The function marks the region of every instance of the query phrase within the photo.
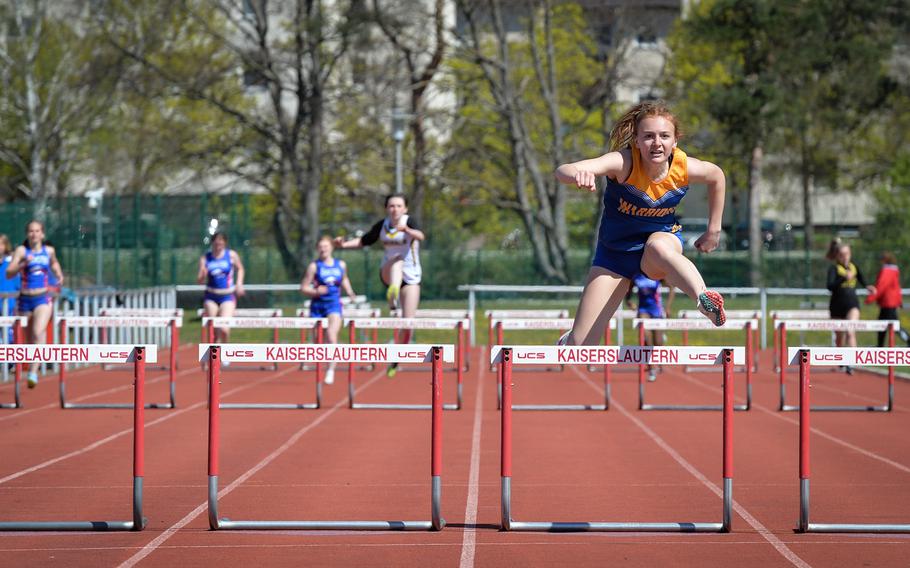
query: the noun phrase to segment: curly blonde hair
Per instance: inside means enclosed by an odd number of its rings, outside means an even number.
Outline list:
[[[673,124],[677,140],[682,137],[682,131],[677,118],[666,104],[662,101],[643,101],[627,110],[614,125],[610,134],[610,150],[615,151],[633,147],[639,123],[645,118],[655,116],[664,117]]]

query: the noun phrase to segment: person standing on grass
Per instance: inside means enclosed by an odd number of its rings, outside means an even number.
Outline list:
[[[900,282],[900,275],[895,255],[888,251],[884,251],[881,257],[881,266],[874,286],[875,292],[868,295],[865,301],[866,304],[877,303],[880,309],[878,320],[899,320],[898,309],[902,307],[902,296]],[[878,333],[878,347],[884,347],[886,332],[882,331]]]
[[[402,318],[410,318],[415,316],[420,300],[420,287],[422,272],[419,256],[419,247],[425,236],[415,219],[407,214],[407,200],[403,194],[393,194],[386,197],[385,201],[386,217],[375,223],[367,233],[360,237],[345,241],[342,237],[335,237],[334,242],[335,248],[346,249],[359,248],[379,242],[384,246],[385,252],[380,271],[380,280],[388,287],[387,293],[390,309],[395,309],[400,304]],[[400,343],[409,343],[412,330],[402,330],[399,339]],[[397,371],[397,363],[392,363],[387,370],[387,376],[392,377]]]
[[[232,317],[236,307],[237,299],[245,294],[244,287],[245,270],[239,255],[234,251],[228,248],[228,238],[223,232],[217,232],[212,236],[211,245],[211,250],[200,257],[197,283],[206,285],[203,306],[205,317]],[[215,342],[224,343],[228,341],[229,335],[229,328],[215,328]]]
[[[340,295],[342,290],[354,301],[355,295],[347,275],[347,269],[345,261],[332,257],[334,247],[330,236],[322,236],[316,246],[318,258],[309,264],[301,282],[301,292],[311,299],[309,313],[312,318],[327,318],[326,334],[328,342],[332,344],[338,343],[338,336],[343,320],[343,312]],[[325,385],[334,383],[335,362],[330,362],[324,378]]]
[[[676,146],[681,135],[677,118],[663,102],[647,101],[633,106],[620,118],[611,131],[611,151],[598,157],[560,165],[555,172],[557,181],[594,192],[596,177],[605,176],[604,206],[596,251],[578,307],[572,330],[559,340],[562,345],[595,345],[609,321],[623,300],[632,278],[641,273],[680,289],[696,302],[696,307],[718,327],[725,323],[722,294],[707,288],[695,265],[683,255],[681,228],[676,219],[675,210],[692,183],[705,183],[708,190],[709,219],[708,230],[697,239],[695,245],[699,251],[707,253],[716,249],[720,238],[725,189],[725,175],[717,165],[690,157]]]
[[[16,248],[6,268],[6,278],[12,278],[17,273],[21,273],[21,284],[20,293],[17,303],[17,314],[28,317],[27,330],[29,342],[33,344],[43,344],[46,340],[47,327],[52,315],[52,305],[49,280],[52,273],[56,278],[57,285],[62,286],[64,277],[61,267],[57,259],[54,247],[44,243],[45,236],[43,223],[33,219],[26,225],[26,240]],[[28,388],[34,388],[38,382],[38,363],[30,363],[27,377]]]

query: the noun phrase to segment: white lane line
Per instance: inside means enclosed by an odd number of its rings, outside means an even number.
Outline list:
[[[78,450],[68,453],[0,478],[0,485],[28,474],[45,468],[65,460],[84,454],[123,436],[131,434],[134,430],[130,427],[103,438]],[[172,411],[161,417],[145,424],[145,428],[149,428],[206,405],[207,399],[187,407]],[[295,369],[290,368],[284,371],[272,375],[261,381],[250,383],[224,393],[227,396],[259,385],[263,382],[277,378]]]
[[[282,445],[228,485],[218,492],[217,498],[221,499],[232,492],[250,477],[265,467],[294,445],[300,438],[341,408],[347,406],[349,398],[345,397],[313,421],[296,432]],[[121,564],[119,568],[130,568],[152,553],[181,529],[207,510],[209,502],[205,501],[172,526],[165,530],[161,534],[132,556]],[[380,371],[354,392],[361,392],[385,375],[385,371]]]
[[[834,443],[854,451],[871,459],[876,460],[891,466],[905,473],[910,473],[910,467],[860,447],[838,437],[823,431],[815,427],[810,427],[811,432],[816,435]],[[794,425],[798,426],[798,419],[786,415],[780,411],[757,404],[753,402],[752,407],[775,418]],[[683,374],[683,378],[692,383],[710,391],[720,391],[721,389],[695,380]]]
[[[662,449],[667,453],[681,466],[719,498],[723,498],[723,491],[694,466],[689,462],[655,432],[630,412],[622,405],[614,400],[610,402],[612,408],[616,408],[646,434]],[[795,566],[799,568],[812,568],[809,564],[803,560],[757,519],[750,514],[747,510],[734,499],[733,508],[744,520],[786,559]],[[602,391],[602,387],[596,384],[578,370],[576,366],[572,366],[572,370],[581,377],[593,388],[598,391]]]
[[[459,568],[473,568],[476,551],[476,525],[478,508],[480,453],[482,425],[482,409],[484,382],[479,380],[476,383],[477,393],[475,399],[475,408],[472,437],[467,501],[466,505],[463,538]],[[482,369],[479,361],[477,368]]]

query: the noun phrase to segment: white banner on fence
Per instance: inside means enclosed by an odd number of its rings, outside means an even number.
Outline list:
[[[64,321],[67,328],[123,328],[128,327],[145,328],[168,327],[172,322],[178,327],[182,327],[183,318],[175,317],[124,317],[102,316],[65,316],[59,318],[59,321]]]
[[[896,332],[900,327],[900,322],[895,320],[777,320],[774,327],[779,328],[785,325],[787,330],[810,331],[808,330],[821,331],[886,331],[889,325],[893,325]]]
[[[470,320],[466,319],[392,318],[372,318],[366,319],[354,318],[352,319],[345,319],[344,325],[352,324],[359,329],[455,329],[460,322],[465,330],[470,329]]]
[[[754,319],[729,319],[721,326],[715,326],[711,321],[706,318],[698,319],[686,319],[684,318],[678,319],[644,318],[640,319],[637,318],[633,320],[633,327],[637,327],[641,325],[647,330],[681,330],[685,331],[700,330],[741,330],[749,326],[755,331],[758,326],[758,320]]]
[[[322,322],[325,327],[327,320],[323,318],[283,317],[203,317],[202,322],[203,328],[207,327],[210,321],[215,327],[256,329],[261,328],[272,329],[277,328],[290,329],[313,328],[318,322]]]

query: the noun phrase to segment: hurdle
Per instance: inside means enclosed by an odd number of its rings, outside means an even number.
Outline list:
[[[732,520],[733,440],[733,364],[745,361],[743,348],[711,347],[684,347],[556,346],[495,346],[490,359],[501,364],[504,388],[501,415],[501,529],[507,531],[597,532],[730,532]],[[536,364],[584,364],[593,363],[609,365],[627,362],[673,365],[697,364],[702,365],[721,365],[723,372],[722,456],[723,498],[722,522],[718,523],[694,522],[552,522],[513,521],[511,508],[512,478],[512,368],[514,360]]]
[[[497,346],[503,344],[503,330],[526,330],[549,329],[564,330],[571,329],[572,319],[503,319],[491,318],[496,330]],[[598,410],[602,411],[609,410],[611,391],[610,387],[611,369],[610,365],[604,365],[603,375],[604,387],[604,404],[535,404],[513,405],[512,410],[522,411],[527,410],[566,410],[571,411]],[[503,381],[502,366],[500,363],[497,374],[497,409],[502,408],[503,388]],[[606,341],[609,342],[609,329],[616,329],[616,321],[612,319],[606,327],[605,336]],[[565,366],[554,367],[546,370],[563,370]],[[526,361],[518,361],[519,364]],[[514,368],[512,372],[518,371]]]
[[[124,308],[107,307],[99,309],[97,315],[104,317],[168,317],[177,318],[181,321],[181,325],[174,327],[171,331],[170,343],[179,345],[179,333],[184,315],[184,310],[180,308]],[[118,343],[127,343],[134,338],[123,333],[124,328],[117,328],[118,333],[114,341]],[[104,344],[110,342],[109,328],[102,328],[100,342]],[[149,337],[145,336],[138,338],[148,343],[154,341]],[[180,368],[176,357],[172,362],[175,369]],[[106,370],[112,368],[108,365],[101,365]],[[164,341],[163,337],[157,339]]]
[[[710,321],[705,318],[700,320],[684,319],[645,318],[633,320],[633,326],[638,328],[639,338],[639,345],[645,346],[645,330],[745,330],[744,350],[745,354],[746,403],[741,405],[734,405],[734,411],[747,411],[751,409],[752,393],[753,345],[753,329],[757,329],[758,321],[753,319],[728,319],[723,326],[716,326]],[[639,410],[682,410],[699,411],[704,410],[711,411],[722,410],[723,406],[713,405],[657,405],[645,403],[645,364],[640,364],[638,370],[639,392]]]
[[[325,318],[312,318],[269,316],[257,317],[252,316],[234,317],[211,317],[203,316],[202,321],[203,336],[208,340],[202,343],[212,343],[215,339],[215,329],[221,327],[227,328],[254,329],[273,329],[273,343],[278,344],[279,329],[300,329],[300,343],[305,342],[307,330],[313,330],[315,334],[317,326],[325,326]],[[261,370],[277,370],[277,363],[269,367],[257,367]],[[272,312],[280,312],[280,310],[268,310]],[[249,366],[240,370],[249,370]],[[320,335],[318,340],[322,340]]]
[[[812,331],[859,331],[863,332],[878,331],[887,331],[889,348],[895,348],[895,330],[899,328],[900,322],[896,320],[776,320],[775,325],[778,329],[778,334],[780,345],[779,379],[779,411],[799,411],[799,405],[787,405],[785,379],[787,367],[789,351],[787,343],[787,330]],[[884,405],[867,405],[815,406],[810,409],[814,411],[849,411],[890,412],[893,408],[895,371],[893,365],[888,365],[887,399]],[[831,366],[849,366],[848,356],[841,356],[836,353],[827,353],[831,360]],[[863,367],[867,363],[858,363]]]
[[[743,320],[756,320],[759,326],[762,319],[762,312],[759,310],[740,309],[742,310],[725,310],[726,319]],[[704,318],[704,315],[698,310],[679,310],[676,316],[680,319],[695,319]],[[754,356],[754,349],[753,351],[752,372],[759,372],[759,358]],[[682,331],[682,345],[689,345],[688,328]],[[701,368],[686,369],[686,372],[696,371]],[[757,332],[760,328],[754,325],[752,331]]]
[[[92,363],[134,363],[134,402],[130,406],[133,410],[133,472],[132,521],[10,521],[0,522],[0,531],[139,531],[144,529],[147,521],[143,516],[144,440],[144,410],[147,406],[144,401],[145,373],[147,362],[155,363],[157,359],[157,347],[153,345],[20,345],[0,347],[0,364],[8,363],[54,362],[62,365],[67,362]]]
[[[418,318],[449,319],[466,319],[470,321],[469,326],[466,331],[473,329],[474,323],[474,315],[470,310],[464,309],[445,309],[429,308],[427,309],[416,309],[413,317]],[[471,348],[469,334],[468,332],[463,339],[462,351],[464,354],[463,360],[465,373],[470,370]],[[390,310],[390,317],[404,317],[401,309]],[[394,341],[398,343],[398,331],[394,330]],[[347,311],[344,316],[348,316]],[[352,313],[350,317],[354,317]]]
[[[773,342],[773,356],[774,372],[780,372],[780,343],[779,332],[777,324],[777,320],[830,320],[830,314],[828,310],[814,309],[803,309],[801,310],[779,310],[771,311],[769,315],[772,324]]]
[[[274,318],[283,317],[283,309],[237,308],[235,308],[232,318]],[[213,332],[210,332],[203,323],[201,331],[201,338],[200,343],[210,343],[214,341]],[[279,328],[273,328],[272,340],[275,344],[279,342]],[[202,318],[204,322],[206,317],[204,309],[196,309],[197,316]]]
[[[4,334],[7,327],[12,327],[14,344],[22,344],[24,335],[23,329],[27,324],[27,317],[21,316],[5,316],[0,318],[0,329]],[[22,367],[21,363],[15,363],[13,392],[14,398],[12,403],[0,403],[0,409],[15,409],[22,408],[21,397],[21,377]],[[0,345],[0,348],[5,348],[7,345]]]
[[[484,312],[488,328],[488,346],[494,345],[494,326],[493,319],[501,320],[504,319],[523,319],[527,318],[538,319],[564,319],[569,318],[569,310],[563,309],[538,310],[518,309],[513,310],[488,310]],[[492,364],[489,370],[493,371],[494,368]],[[571,322],[568,328],[571,329]]]
[[[182,318],[172,317],[150,317],[70,316],[63,316],[58,319],[58,331],[59,345],[67,345],[69,328],[88,328],[92,329],[117,328],[165,328],[171,331],[171,344],[169,350],[169,402],[146,402],[145,407],[151,409],[176,409],[176,385],[177,329],[182,326]],[[132,403],[75,403],[67,401],[66,390],[66,382],[67,372],[65,363],[61,363],[58,367],[59,400],[61,409],[105,409],[132,408]],[[118,360],[102,361],[102,369],[106,365],[119,364]],[[153,361],[146,359],[145,363],[157,363],[157,358]],[[78,363],[82,361],[72,361]]]
[[[817,409],[810,404],[810,367],[815,366],[827,366],[845,364],[868,366],[879,366],[910,365],[910,348],[816,348],[788,348],[788,359],[791,364],[799,364],[799,454],[800,510],[797,531],[804,533],[810,532],[825,533],[903,533],[910,532],[910,524],[901,524],[811,523],[809,519],[810,515],[810,411]]]
[[[356,344],[356,329],[387,329],[391,330],[412,329],[447,330],[455,330],[456,334],[454,362],[457,380],[456,402],[443,404],[443,410],[461,410],[463,403],[463,390],[464,354],[463,349],[465,331],[470,329],[470,319],[378,318],[365,319],[353,318],[345,321],[349,331],[349,343]],[[430,409],[430,405],[422,404],[375,403],[359,403],[355,401],[354,376],[354,363],[348,365],[348,389],[349,409],[380,409],[423,410]]]
[[[377,318],[382,316],[381,310],[377,308],[344,308],[342,316],[346,318]],[[310,311],[308,307],[296,309],[296,317],[310,317]],[[374,329],[372,335],[372,343],[378,343],[378,330]],[[301,370],[311,370],[318,366],[301,365]],[[365,370],[371,370],[374,368],[373,364],[360,367]],[[317,343],[322,343],[322,338],[315,338],[314,336],[313,341]],[[302,335],[301,341],[304,340]]]
[[[440,530],[446,525],[441,513],[442,433],[443,407],[442,400],[443,362],[453,362],[454,349],[452,345],[439,346],[410,344],[404,345],[326,345],[250,344],[241,346],[242,358],[230,355],[222,345],[199,345],[199,358],[208,362],[209,403],[208,484],[208,517],[211,530],[399,530],[403,531],[424,530]],[[336,362],[363,363],[430,363],[432,380],[431,401],[431,521],[357,521],[335,520],[313,521],[270,521],[266,520],[234,521],[219,517],[217,500],[219,465],[219,397],[221,363],[227,361],[255,360],[276,363],[317,364]]]

